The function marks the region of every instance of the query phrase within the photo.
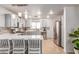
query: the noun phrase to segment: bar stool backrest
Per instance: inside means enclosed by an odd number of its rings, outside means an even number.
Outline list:
[[[40,46],[40,40],[28,40],[28,46],[29,44],[28,49],[28,53],[31,54],[40,54],[41,53]]]
[[[1,40],[0,38],[0,49],[6,48],[9,49],[10,47],[9,40],[7,39],[3,39]]]
[[[13,39],[12,41],[13,45],[13,49],[24,48],[25,48],[25,41],[22,39]]]
[[[39,42],[40,44],[39,40],[29,40],[29,48],[40,48]]]

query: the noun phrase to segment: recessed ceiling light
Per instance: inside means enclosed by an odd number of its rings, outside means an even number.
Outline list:
[[[14,14],[12,14],[12,18],[15,19],[16,17],[16,15]]]
[[[38,16],[38,18],[41,18],[41,16]]]
[[[49,16],[48,14],[47,18],[51,17]]]
[[[40,15],[41,15],[41,11],[38,11],[37,14]]]
[[[18,14],[19,17],[22,17],[22,13],[20,11]]]
[[[51,9],[49,13],[50,14],[54,14],[54,13]]]
[[[32,18],[30,15],[29,18]]]
[[[28,13],[26,9],[25,12],[26,15]]]
[[[26,13],[25,15],[25,19],[29,18],[28,17]]]

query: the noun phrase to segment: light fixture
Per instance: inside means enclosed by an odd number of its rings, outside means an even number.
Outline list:
[[[51,17],[49,16],[48,14],[47,18]]]
[[[17,15],[13,14],[11,15],[14,20],[16,17],[16,16]]]
[[[32,18],[30,15],[29,18]]]
[[[24,13],[27,14],[28,14],[27,10],[26,9]]]
[[[25,19],[29,18],[28,17],[26,13],[25,15]]]
[[[49,13],[50,14],[54,14],[54,13],[51,9]]]
[[[24,13],[25,19],[29,18],[28,17],[28,13],[26,9]]]
[[[39,15],[41,15],[41,12],[39,11],[36,13]]]
[[[19,17],[22,17],[22,13],[20,11],[18,14]]]
[[[39,18],[41,18],[40,14],[38,17]]]

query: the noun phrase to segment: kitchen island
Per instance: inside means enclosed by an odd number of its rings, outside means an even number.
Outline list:
[[[37,54],[37,53],[42,53],[42,40],[43,40],[43,36],[42,35],[21,35],[20,33],[17,33],[18,34],[2,33],[2,34],[0,34],[0,44],[1,44],[1,40],[9,40],[10,43],[9,45],[10,47],[9,48],[12,49],[10,51],[12,51],[13,53],[25,53],[27,50],[28,54]],[[21,45],[23,47],[21,48],[20,47],[18,48],[18,46],[20,46]],[[23,49],[23,50],[19,50],[19,49]],[[4,43],[4,44],[6,44]],[[17,50],[15,51],[15,50]],[[21,44],[22,44],[22,45]],[[0,47],[1,48],[1,47]],[[16,47],[16,48],[15,47]]]

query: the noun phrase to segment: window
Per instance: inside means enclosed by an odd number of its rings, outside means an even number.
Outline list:
[[[40,29],[40,22],[33,21],[32,23],[31,21],[31,28],[34,29]]]

